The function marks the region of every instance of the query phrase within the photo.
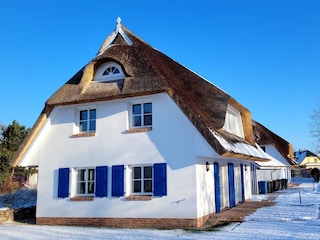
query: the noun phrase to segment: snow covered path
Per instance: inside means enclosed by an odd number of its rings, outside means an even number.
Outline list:
[[[286,190],[282,190],[280,195],[276,199],[276,204],[273,206],[259,209],[254,213],[245,218],[245,222],[230,224],[226,226],[218,228],[214,231],[195,231],[173,230],[132,229],[89,228],[81,227],[47,226],[7,223],[0,226],[0,239],[5,240],[34,240],[43,239],[47,240],[66,239],[70,240],[107,239],[118,240],[135,239],[139,240],[162,239],[166,240],[177,239],[247,239],[320,239],[320,193],[317,193],[312,183],[304,183],[295,188],[290,188]],[[257,197],[263,197],[262,194]]]

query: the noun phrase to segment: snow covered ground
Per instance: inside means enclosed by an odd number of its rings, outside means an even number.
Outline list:
[[[52,240],[60,239],[77,240],[99,239],[128,240],[139,240],[162,239],[166,240],[177,239],[211,239],[255,239],[320,239],[320,191],[317,191],[317,185],[310,182],[300,184],[298,187],[279,191],[279,194],[276,199],[276,204],[273,206],[259,209],[254,213],[248,216],[243,223],[235,223],[222,227],[217,228],[213,231],[196,231],[174,230],[131,229],[92,228],[80,227],[48,226],[44,226],[10,223],[10,222],[0,225],[0,240],[25,240],[30,239],[35,240],[39,239]],[[254,199],[259,200],[263,199],[266,195],[257,195]]]

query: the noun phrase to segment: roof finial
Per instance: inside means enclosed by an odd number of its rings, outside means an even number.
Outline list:
[[[119,16],[116,21],[118,26],[119,25],[121,24],[121,18]]]

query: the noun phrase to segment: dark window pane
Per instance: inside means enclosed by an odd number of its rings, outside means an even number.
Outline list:
[[[134,127],[141,126],[141,116],[134,116],[133,119],[133,125]]]
[[[152,192],[152,180],[145,180],[144,183],[144,192]]]
[[[139,167],[134,167],[133,170],[133,179],[141,179],[141,168]]]
[[[88,185],[88,192],[89,194],[94,193],[94,182],[89,182]]]
[[[96,121],[94,120],[92,121],[90,121],[89,131],[95,131],[96,129]]]
[[[94,180],[95,170],[93,169],[89,169],[88,172],[88,180]]]
[[[116,69],[112,72],[115,74],[119,74],[120,72],[118,68],[114,68]]]
[[[145,115],[144,118],[144,126],[151,126],[152,124],[152,115]]]
[[[150,166],[146,167],[144,167],[144,178],[152,178],[152,167]]]
[[[144,106],[144,111],[145,115],[147,113],[152,113],[152,103],[145,103]]]
[[[132,106],[132,113],[135,115],[141,114],[141,104],[136,104]]]
[[[79,194],[85,194],[85,182],[80,182],[79,187]]]
[[[88,114],[87,110],[83,110],[85,111],[80,111],[80,120],[87,120],[88,118]]]
[[[92,120],[96,119],[96,109],[91,109],[90,112],[90,120]]]
[[[141,192],[141,181],[134,181],[133,192],[137,193]]]
[[[79,181],[84,181],[85,179],[85,169],[81,169],[81,171],[80,169],[78,173],[79,175],[79,179],[78,177]]]
[[[85,120],[84,122],[80,122],[80,131],[84,132],[87,131],[87,123]]]

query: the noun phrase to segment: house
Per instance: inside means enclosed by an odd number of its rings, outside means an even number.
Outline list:
[[[299,150],[299,151],[294,152],[295,158],[297,162],[300,166],[304,166],[307,168],[312,168],[317,167],[315,168],[320,168],[320,161],[319,156],[312,152],[308,150]]]
[[[44,108],[26,139],[16,154],[14,160],[14,166],[38,166],[38,190],[36,220],[38,224],[107,226],[116,227],[193,228],[200,228],[210,216],[251,198],[250,161],[270,161],[270,157],[255,142],[250,111],[226,93],[203,78],[152,47],[130,31],[118,19],[115,30],[107,37],[97,54],[88,64],[81,69],[46,101]]]
[[[251,167],[252,175],[252,192],[257,194],[258,190],[258,183],[261,181],[266,181],[270,182],[273,181],[273,190],[278,190],[284,182],[281,181],[285,180],[284,184],[291,180],[291,168],[297,164],[297,163],[294,159],[293,149],[291,144],[284,139],[273,132],[267,128],[257,121],[253,121],[253,129],[255,137],[255,140],[264,151],[272,157],[271,161],[267,162],[254,162]]]

